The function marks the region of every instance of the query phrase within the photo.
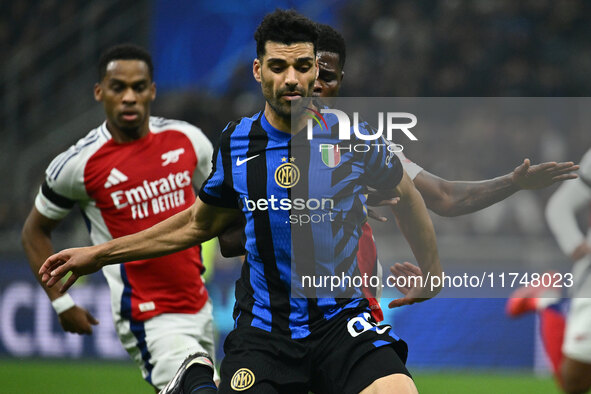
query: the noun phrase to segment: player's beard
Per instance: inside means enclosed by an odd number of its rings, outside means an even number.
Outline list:
[[[277,115],[282,118],[288,120],[294,116],[302,117],[304,114],[305,107],[302,98],[310,96],[313,86],[313,81],[306,91],[302,89],[296,89],[292,90],[286,89],[282,89],[273,94],[269,91],[267,92],[263,91],[266,100]],[[296,100],[290,101],[285,100],[283,97],[287,93],[299,93],[302,97]]]
[[[121,133],[125,135],[129,139],[135,140],[143,137],[143,131],[145,130],[144,126],[146,122],[147,117],[142,115],[141,113],[138,113],[139,118],[138,118],[137,122],[129,123],[121,119],[118,119],[117,126]]]
[[[139,126],[120,126],[119,128],[121,132],[129,138],[134,140],[142,137],[141,132],[141,127]]]

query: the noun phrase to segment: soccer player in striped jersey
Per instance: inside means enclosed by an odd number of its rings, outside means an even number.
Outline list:
[[[441,216],[452,217],[476,212],[505,199],[520,190],[541,189],[562,181],[578,177],[574,173],[579,167],[572,162],[555,163],[551,162],[531,165],[528,158],[511,173],[490,180],[474,181],[448,181],[428,172],[399,152],[397,153],[404,168],[420,193],[429,209]],[[323,97],[337,97],[345,74],[346,48],[345,41],[341,34],[329,25],[319,24],[318,56],[319,75],[314,86],[314,96]],[[363,227],[363,233],[359,247],[358,263],[362,274],[375,275],[378,268],[377,251],[373,240],[371,226],[367,222]],[[372,296],[376,292],[372,290],[367,292],[374,318],[379,322],[384,319],[378,302]],[[399,274],[418,274],[419,271],[409,272],[412,267],[407,265],[405,270],[400,266],[392,273]],[[377,216],[370,209],[370,216],[380,220],[384,219]],[[398,305],[399,300],[394,300],[390,307]],[[379,198],[375,197],[371,199],[378,202]]]
[[[555,163],[551,162],[531,165],[527,159],[511,173],[492,179],[472,182],[448,181],[430,173],[409,159],[401,152],[397,152],[403,167],[424,199],[427,208],[442,216],[450,217],[473,213],[503,200],[518,191],[544,188],[552,184],[577,177],[574,172],[579,168],[571,162]],[[341,34],[329,25],[318,24],[319,35],[317,53],[319,74],[314,86],[313,95],[319,97],[338,97],[343,80],[346,57],[346,44]],[[373,238],[371,226],[365,222],[360,240],[357,259],[361,274],[376,275],[378,272],[377,251]],[[237,224],[220,236],[220,246],[224,255],[228,257],[243,254],[245,250],[241,244],[241,224]],[[375,293],[379,294],[380,288],[375,289],[365,289],[373,316],[378,322],[383,320],[383,315],[379,304],[375,298]],[[410,265],[397,269],[394,274],[419,274]],[[379,220],[383,220],[370,209],[368,214]],[[380,199],[376,196],[370,199],[379,204]],[[395,300],[390,306],[396,306],[399,301]]]
[[[217,235],[235,220],[240,209],[246,217],[246,258],[240,279],[236,282],[235,328],[226,339],[220,392],[247,391],[255,393],[306,393],[310,391],[332,393],[417,393],[416,388],[405,366],[406,344],[388,327],[372,323],[367,300],[354,288],[340,288],[329,298],[298,298],[292,282],[299,283],[301,272],[299,268],[312,258],[312,268],[322,272],[352,272],[362,223],[365,219],[363,193],[367,185],[378,189],[386,183],[401,198],[395,210],[402,230],[408,240],[425,275],[440,276],[441,272],[433,227],[423,202],[396,156],[384,150],[342,154],[340,166],[332,167],[323,164],[318,148],[321,141],[336,141],[330,130],[316,130],[311,141],[291,128],[291,116],[304,96],[311,95],[317,72],[315,42],[318,34],[313,22],[292,11],[277,11],[265,17],[255,33],[257,56],[253,64],[253,74],[261,86],[266,102],[264,111],[228,125],[214,154],[214,168],[192,207],[142,232],[91,247],[65,250],[48,258],[39,272],[44,283],[51,287],[68,272],[72,273],[60,290],[66,290],[79,276],[93,272],[103,266],[130,260],[159,256],[186,248]],[[439,290],[413,289],[406,302],[429,298]],[[305,214],[321,217],[318,222],[305,224],[297,221]],[[303,238],[295,238],[292,245],[293,228],[301,223]],[[327,122],[335,126],[335,116],[327,116]],[[363,133],[373,133],[366,125],[360,125]],[[189,367],[180,374],[189,376]],[[175,389],[164,392],[184,392]]]
[[[193,185],[199,186],[210,172],[213,147],[201,130],[186,122],[150,117],[150,105],[156,94],[151,57],[144,49],[130,45],[118,45],[108,49],[99,60],[99,79],[94,88],[95,99],[103,104],[107,120],[90,132],[69,149],[55,158],[46,170],[46,177],[23,228],[22,241],[32,269],[36,274],[47,257],[53,253],[51,233],[76,204],[80,205],[93,244],[99,244],[149,227],[191,206],[196,198]],[[211,302],[201,279],[203,269],[200,245],[195,245],[177,253],[148,260],[140,258],[123,265],[105,267],[103,271],[111,292],[111,305],[116,331],[123,346],[140,368],[145,380],[158,391],[172,378],[185,357],[193,352],[215,352]],[[65,332],[89,334],[98,322],[87,310],[76,304],[70,296],[44,286]],[[214,389],[211,362],[204,367],[200,381]]]

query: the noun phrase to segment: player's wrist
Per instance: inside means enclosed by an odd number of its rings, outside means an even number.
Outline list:
[[[514,171],[506,175],[505,174],[505,179],[507,187],[511,192],[515,192],[525,189],[520,181],[520,175]]]
[[[75,306],[75,302],[69,294],[65,294],[51,301],[52,306],[58,316],[59,315]]]

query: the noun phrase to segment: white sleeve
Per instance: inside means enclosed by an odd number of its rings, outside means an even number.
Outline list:
[[[57,156],[47,168],[46,173],[45,182],[40,188],[35,200],[35,206],[42,215],[54,220],[59,220],[64,218],[70,211],[76,202],[85,198],[86,194],[83,181],[83,163],[78,158],[78,152],[74,146],[68,150]]]
[[[546,208],[546,218],[550,228],[556,239],[563,253],[570,256],[575,249],[579,245],[584,241],[585,237],[578,225],[576,218],[577,211],[586,206],[591,200],[591,188],[580,179],[565,181],[551,197]]]
[[[199,128],[192,126],[192,133],[190,133],[190,138],[193,144],[197,158],[197,166],[193,175],[193,184],[198,188],[200,188],[209,175],[212,169],[212,162],[213,148],[212,144],[202,131]]]
[[[406,172],[412,181],[422,170],[424,169],[409,159],[404,155],[402,151],[399,152],[396,152],[396,154],[399,158],[402,164],[403,168]]]

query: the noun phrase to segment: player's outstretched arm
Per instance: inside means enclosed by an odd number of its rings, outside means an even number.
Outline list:
[[[187,209],[143,231],[130,235],[112,240],[103,244],[83,248],[67,249],[51,256],[45,261],[39,271],[43,283],[50,287],[63,278],[69,272],[73,272],[59,291],[63,293],[81,276],[95,272],[106,265],[156,257],[176,252],[205,241],[215,236],[233,220],[238,211],[206,204],[198,198],[194,204]]]
[[[439,215],[444,216],[457,216],[475,212],[503,200],[518,191],[524,189],[540,189],[561,181],[578,178],[574,172],[580,167],[572,162],[548,162],[535,165],[531,165],[530,160],[526,158],[513,172],[493,179],[472,182],[450,181],[440,178],[424,170],[419,173],[414,180],[416,187],[423,197],[428,208]]]
[[[392,207],[398,224],[409,244],[423,274],[423,278],[436,276],[440,277],[442,273],[437,246],[435,232],[424,202],[421,196],[406,173],[405,171],[403,177],[395,192],[400,196],[400,201]],[[440,288],[431,288],[429,284],[425,282],[425,286],[411,289],[403,298],[392,301],[389,305],[390,308],[410,304],[431,298],[439,292]]]
[[[70,296],[62,294],[55,288],[50,288],[44,285],[38,272],[46,258],[52,254],[54,250],[51,240],[51,234],[55,228],[59,223],[59,221],[50,219],[41,214],[35,207],[33,207],[26,220],[22,230],[21,239],[23,247],[28,259],[29,264],[37,280],[44,289],[50,300],[54,301],[62,297],[66,297],[53,304],[58,314],[59,321],[64,331],[81,334],[92,334],[92,326],[99,323],[90,312],[74,303]]]

